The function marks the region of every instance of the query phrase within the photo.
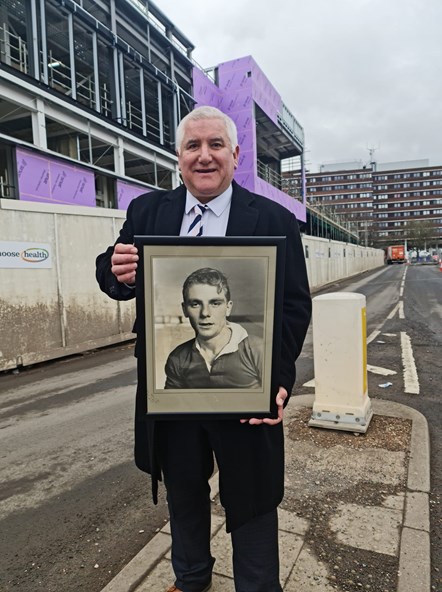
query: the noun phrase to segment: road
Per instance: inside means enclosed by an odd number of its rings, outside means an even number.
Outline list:
[[[146,543],[167,518],[163,491],[156,507],[150,502],[148,478],[135,468],[132,461],[132,437],[133,405],[136,378],[132,344],[102,350],[29,368],[17,374],[5,373],[0,375],[0,591],[98,592]],[[440,391],[441,365],[442,274],[437,266],[392,266],[329,286],[319,293],[344,290],[362,292],[367,299],[368,364],[396,371],[394,375],[383,376],[369,371],[369,395],[399,402],[417,409],[426,416],[430,427],[432,471],[431,515],[432,564],[442,566],[441,492],[442,488],[442,412]],[[298,366],[297,394],[313,393],[312,388],[303,385],[313,378],[313,349],[310,329]],[[412,383],[404,379],[404,367],[414,363],[417,379]],[[404,334],[408,335],[412,358],[404,357]],[[433,587],[441,588],[440,573],[433,569]],[[392,382],[386,389],[378,385]]]

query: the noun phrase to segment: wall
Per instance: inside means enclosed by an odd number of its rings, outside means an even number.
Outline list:
[[[334,281],[380,267],[384,265],[384,255],[383,250],[359,246],[318,237],[306,236],[303,236],[303,242],[310,285],[312,290],[318,288]]]
[[[0,268],[0,370],[10,369],[22,364],[26,365],[95,348],[131,338],[134,304],[114,302],[101,292],[95,280],[95,257],[113,242],[124,219],[126,212],[85,207],[4,200],[0,200],[0,241],[19,241],[48,244],[53,262],[51,269],[37,268]]]
[[[117,302],[110,299],[100,291],[95,280],[95,259],[116,237],[125,217],[125,212],[115,210],[0,199],[0,241],[16,241],[50,245],[51,267],[0,268],[0,371],[93,349],[133,338],[131,331],[135,311],[134,302]],[[312,288],[316,288],[332,281],[383,265],[383,252],[312,237],[304,237],[304,248],[308,250],[307,265]]]

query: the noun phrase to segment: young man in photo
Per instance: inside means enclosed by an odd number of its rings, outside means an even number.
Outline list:
[[[188,319],[195,333],[195,338],[177,346],[169,356],[165,366],[166,376],[166,389],[212,388],[257,388],[261,387],[262,365],[262,339],[249,335],[243,326],[228,321],[233,306],[228,281],[225,275],[217,269],[203,268],[195,271],[187,277],[183,285],[183,297],[182,308],[184,316]]]

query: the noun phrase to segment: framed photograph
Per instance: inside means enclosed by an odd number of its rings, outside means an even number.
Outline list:
[[[138,381],[146,396],[148,416],[155,419],[181,419],[208,418],[212,419],[277,417],[276,395],[278,391],[284,275],[285,237],[176,237],[136,236],[135,241],[140,257],[137,273],[136,300],[138,335]]]

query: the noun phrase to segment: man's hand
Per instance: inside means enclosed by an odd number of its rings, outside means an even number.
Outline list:
[[[283,406],[284,402],[288,395],[286,389],[280,386],[278,393],[276,397],[276,403],[278,407],[278,418],[276,419],[267,418],[261,419],[254,418],[248,419],[241,419],[240,422],[243,423],[248,423],[252,425],[259,425],[264,423],[270,425],[275,425],[279,423],[283,420]]]
[[[112,272],[120,283],[131,284],[135,284],[136,271],[138,264],[139,257],[137,248],[133,245],[120,243],[117,243],[114,248],[114,252],[111,258],[111,263],[112,265],[111,270]]]

